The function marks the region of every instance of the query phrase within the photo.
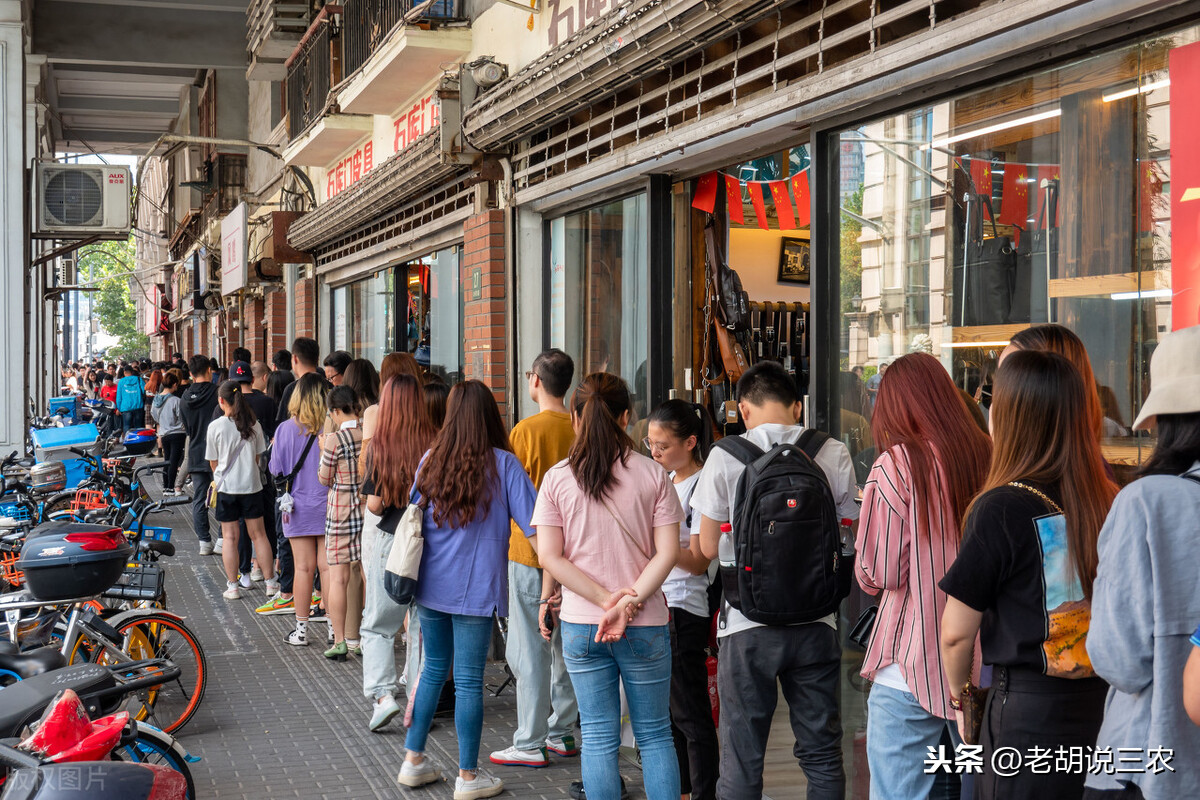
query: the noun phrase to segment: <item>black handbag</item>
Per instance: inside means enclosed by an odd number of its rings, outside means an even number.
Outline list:
[[[1016,255],[1011,239],[997,234],[995,219],[990,197],[968,192],[966,210],[966,241],[963,265],[955,270],[955,307],[953,317],[955,325],[962,326],[1003,324],[1008,322],[1012,303],[1012,277]],[[984,239],[983,217],[985,209],[991,223],[993,237]]]
[[[1016,323],[1044,323],[1049,321],[1048,281],[1056,274],[1059,249],[1059,229],[1056,224],[1059,182],[1055,179],[1047,181],[1045,202],[1041,204],[1036,228],[1025,236],[1017,249],[1014,270],[1012,301],[1008,321]]]
[[[708,266],[712,273],[717,296],[717,311],[722,325],[732,331],[748,333],[751,329],[751,311],[749,298],[737,272],[728,266],[717,242],[715,217],[710,216],[705,229]],[[749,348],[749,338],[742,342],[745,347]]]

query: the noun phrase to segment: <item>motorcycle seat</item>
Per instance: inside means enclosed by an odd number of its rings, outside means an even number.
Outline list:
[[[0,652],[0,670],[6,670],[20,676],[23,680],[64,667],[68,663],[57,647],[47,646],[23,652],[15,653]]]
[[[69,688],[78,694],[87,706],[88,696],[116,684],[111,670],[101,665],[85,664],[62,668],[26,679],[0,690],[0,737],[17,737],[25,726],[37,720],[51,701],[62,691]]]

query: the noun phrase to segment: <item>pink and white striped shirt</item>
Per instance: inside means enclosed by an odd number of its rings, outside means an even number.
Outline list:
[[[903,444],[886,450],[875,462],[864,489],[862,513],[856,543],[856,577],[864,592],[879,596],[879,609],[861,674],[872,681],[883,668],[896,664],[920,706],[935,716],[947,719],[955,718],[949,703],[950,695],[940,653],[940,620],[948,598],[937,585],[957,556],[959,548],[959,525],[946,495],[944,471],[939,459],[933,477],[934,496],[926,503],[918,503],[914,496],[911,465]],[[978,675],[979,656],[977,647],[973,674]]]

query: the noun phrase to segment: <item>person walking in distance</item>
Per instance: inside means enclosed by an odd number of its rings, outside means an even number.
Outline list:
[[[928,354],[913,352],[894,361],[880,384],[872,422],[875,440],[883,451],[875,462],[866,483],[856,549],[855,577],[866,594],[878,596],[878,612],[861,673],[874,684],[868,697],[867,756],[871,769],[871,797],[880,800],[959,796],[958,775],[931,774],[922,761],[947,732],[957,747],[959,741],[939,650],[939,623],[948,598],[937,586],[957,554],[961,537],[959,522],[986,477],[992,444],[970,415],[963,398],[940,362]],[[935,781],[953,784],[934,793]]]
[[[189,361],[189,371],[191,382],[183,393],[181,414],[188,439],[187,470],[192,478],[193,501],[192,505],[193,527],[200,542],[199,551],[201,555],[212,555],[215,550],[210,531],[209,507],[207,503],[208,488],[212,481],[212,472],[205,455],[208,429],[218,405],[216,386],[212,384],[210,360],[207,356],[195,355]],[[218,538],[216,548],[222,547]]]
[[[730,603],[729,574],[723,571],[725,601],[719,628],[718,689],[722,703],[719,728],[721,753],[718,795],[723,800],[760,800],[762,796],[764,755],[771,720],[781,688],[789,707],[791,726],[796,739],[795,754],[807,778],[809,800],[844,797],[845,779],[841,745],[842,733],[838,696],[841,648],[836,629],[836,611],[801,624],[769,625],[753,620]],[[772,451],[782,443],[799,448],[821,471],[828,500],[839,519],[858,520],[859,511],[855,499],[857,488],[850,452],[841,441],[805,429],[798,423],[802,409],[795,382],[777,361],[760,361],[744,373],[737,383],[737,403],[748,432],[740,436],[758,452]],[[745,447],[731,442],[712,449],[692,498],[692,508],[701,515],[701,547],[705,558],[718,558],[723,525],[734,525],[748,509],[742,506],[738,487],[746,468]],[[771,599],[782,602],[815,596],[813,586],[795,585],[793,594]],[[827,501],[812,496],[794,499],[800,509]],[[812,534],[808,525],[791,529],[796,536]],[[789,557],[803,560],[807,554],[788,553]],[[742,450],[738,457],[725,446]],[[762,519],[756,514],[746,513],[750,520]],[[832,519],[834,537],[838,519]],[[819,443],[814,455],[807,452]]]
[[[681,527],[679,561],[662,585],[670,614],[672,673],[670,704],[673,736],[679,765],[682,793],[694,800],[715,800],[719,769],[719,748],[708,685],[707,653],[712,617],[709,607],[709,560],[700,550],[699,519],[690,502],[713,442],[713,421],[704,406],[672,398],[655,409],[648,418],[648,435],[643,443],[653,458],[668,471],[686,517]]]
[[[239,536],[239,522],[244,521],[254,545],[254,553],[263,568],[268,595],[279,591],[278,583],[274,578],[270,547],[263,527],[262,490],[259,457],[267,448],[261,427],[235,381],[227,380],[218,388],[218,403],[223,415],[209,426],[206,435],[206,458],[213,472],[213,482],[217,487],[216,518],[221,524],[226,546],[223,551],[223,561],[229,586],[222,595],[228,600],[239,599],[237,540]]]
[[[491,753],[490,761],[497,765],[543,767],[549,764],[547,750],[561,756],[578,755],[574,732],[578,717],[578,708],[562,654],[561,631],[544,627],[546,613],[556,614],[562,597],[557,583],[543,573],[532,545],[521,530],[514,526],[508,549],[509,607],[506,659],[517,680],[517,725],[511,747]],[[535,487],[539,489],[547,470],[567,457],[575,433],[563,400],[574,376],[574,363],[567,354],[554,348],[539,355],[526,375],[528,393],[540,411],[514,426],[509,438],[515,455],[521,462]]]
[[[159,440],[167,465],[163,479],[163,493],[167,496],[176,494],[174,487],[179,469],[183,461],[186,435],[181,409],[182,401],[176,393],[180,382],[173,371],[168,371],[162,378],[160,392],[154,399],[151,410],[152,417],[157,425]]]
[[[397,524],[406,508],[418,465],[432,442],[436,432],[426,412],[418,380],[409,373],[397,373],[385,380],[373,419],[377,423],[365,447],[363,491],[367,498],[363,538],[363,560],[366,594],[361,629],[363,656],[363,693],[374,702],[368,729],[375,732],[389,724],[401,710],[396,698],[398,686],[394,640],[404,624],[407,608],[396,603],[384,590],[384,572],[391,550]]]

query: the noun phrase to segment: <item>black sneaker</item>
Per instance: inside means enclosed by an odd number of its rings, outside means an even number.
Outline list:
[[[586,793],[582,781],[574,781],[570,784],[569,791],[569,797],[573,800],[586,800]],[[621,775],[621,800],[629,800],[629,794],[625,779]]]

